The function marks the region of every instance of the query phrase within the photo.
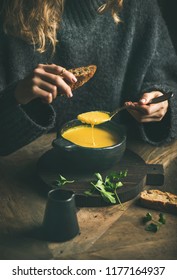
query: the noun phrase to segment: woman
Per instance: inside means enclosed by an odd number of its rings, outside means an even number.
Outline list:
[[[59,128],[65,122],[76,117],[79,113],[94,110],[100,110],[111,111],[128,100],[137,101],[136,110],[129,110],[132,116],[128,113],[117,116],[119,121],[131,122],[135,120],[133,127],[138,127],[143,139],[149,143],[156,145],[163,144],[176,138],[177,112],[177,100],[175,96],[170,104],[166,101],[155,105],[146,105],[150,99],[171,91],[175,94],[177,86],[177,60],[166,28],[160,14],[156,1],[148,0],[112,0],[107,1],[101,0],[38,0],[27,1],[23,0],[1,0],[0,49],[0,155],[6,155],[15,151],[55,127]],[[76,83],[76,77],[63,68],[68,69],[88,65],[97,64],[97,71],[94,77],[87,83],[72,93],[68,83]]]

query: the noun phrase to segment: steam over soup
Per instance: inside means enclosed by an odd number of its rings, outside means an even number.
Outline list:
[[[117,134],[115,132],[107,130],[102,128],[90,126],[82,125],[81,125],[69,129],[63,132],[62,137],[70,141],[75,144],[79,145],[80,146],[94,148],[100,148],[105,147],[112,146],[118,143],[119,142]]]

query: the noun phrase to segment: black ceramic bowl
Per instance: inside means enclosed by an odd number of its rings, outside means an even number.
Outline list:
[[[70,128],[78,126],[83,124],[79,120],[75,119],[65,124],[61,129],[58,134],[56,139],[52,143],[56,151],[65,163],[65,165],[67,161],[68,169],[70,165],[76,169],[83,170],[89,170],[96,171],[108,169],[116,163],[119,162],[123,155],[126,147],[126,135],[125,128],[111,121],[106,122],[98,125],[98,127],[112,131],[118,135],[119,141],[118,143],[112,146],[100,148],[93,148],[83,147],[75,144],[65,139],[61,136],[63,132]]]

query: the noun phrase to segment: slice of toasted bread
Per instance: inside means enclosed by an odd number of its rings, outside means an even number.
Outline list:
[[[89,65],[87,66],[76,68],[71,69],[67,70],[74,74],[77,79],[77,82],[70,85],[72,90],[74,90],[78,88],[79,87],[80,87],[93,77],[96,71],[97,67],[96,65]]]
[[[153,190],[145,190],[140,193],[140,204],[145,207],[157,210],[164,212],[168,212],[170,213],[177,214],[177,195],[173,194],[169,192],[162,192],[162,191],[155,189],[151,189]]]

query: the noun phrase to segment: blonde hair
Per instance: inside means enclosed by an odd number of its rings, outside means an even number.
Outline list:
[[[60,27],[60,23],[61,23],[65,0],[26,0],[0,0],[0,13],[3,17],[4,31],[9,34],[21,38],[31,44],[33,44],[40,53],[44,52],[49,44],[51,45],[54,53],[57,42],[57,31]],[[118,14],[119,10],[122,6],[123,0],[108,0],[99,8],[97,13],[102,14],[108,10],[111,10],[112,17],[117,24],[120,20]]]
[[[119,11],[123,4],[123,0],[107,0],[106,3],[99,7],[98,12],[98,13],[102,14],[107,11],[110,10],[111,10],[111,13],[113,18],[115,22],[115,23],[119,23],[121,21],[119,17]]]

